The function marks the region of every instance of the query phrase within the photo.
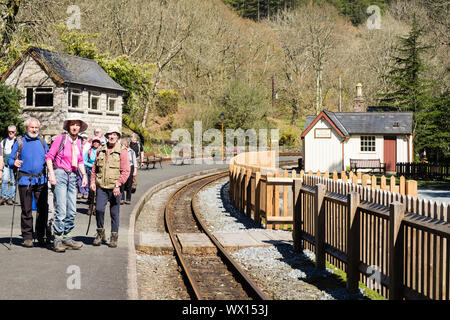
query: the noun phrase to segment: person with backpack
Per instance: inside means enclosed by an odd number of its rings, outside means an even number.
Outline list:
[[[88,181],[90,181],[92,167],[95,162],[98,150],[101,145],[101,141],[99,137],[93,137],[92,139],[90,148],[84,152],[84,163],[87,173],[88,177]],[[88,203],[92,203],[94,195],[93,191],[89,189],[88,199]]]
[[[129,144],[129,147],[133,150],[134,150],[136,157],[138,160],[138,167],[139,169],[142,165],[144,157],[144,151],[142,143],[138,140],[138,137],[136,133],[132,133],[131,136],[131,140]]]
[[[77,179],[78,193],[77,197],[78,199],[85,198],[83,199],[88,199],[89,188],[88,186],[82,187],[82,175],[80,171],[81,170],[78,170],[77,175]],[[82,150],[83,158],[84,160],[85,147],[87,143],[88,137],[86,133],[83,133],[79,135],[82,139]]]
[[[18,189],[19,193],[22,212],[21,213],[21,226],[22,236],[24,240],[23,245],[28,248],[33,247],[33,224],[32,205],[34,196],[37,208],[36,225],[36,231],[38,242],[40,246],[46,246],[49,242],[49,234],[45,240],[48,210],[48,206],[47,201],[48,193],[45,162],[45,155],[49,149],[43,138],[39,136],[40,122],[35,118],[31,118],[25,121],[25,126],[27,131],[23,138],[18,136],[13,146],[8,161],[9,168],[14,168],[17,172]]]
[[[134,150],[129,147],[129,140],[127,139],[122,139],[121,142],[122,150],[127,150],[129,157],[130,169],[130,173],[128,178],[124,184],[122,184],[121,189],[121,203],[129,204],[131,203],[132,187],[133,177],[137,175],[137,168],[138,170],[136,155]]]
[[[8,164],[8,160],[11,153],[12,147],[16,139],[16,126],[10,125],[8,128],[8,137],[4,139],[0,142],[0,154],[3,158],[3,162],[4,162],[2,179],[0,205],[7,203],[8,205],[12,205],[14,201],[15,188],[15,184],[14,173],[12,169]],[[8,183],[9,185],[9,191],[8,188]]]
[[[120,131],[116,130],[110,130],[105,135],[108,141],[97,153],[97,157],[92,169],[90,184],[91,191],[97,192],[96,199],[96,209],[97,235],[93,242],[93,246],[100,246],[103,241],[105,241],[104,217],[107,203],[110,202],[111,230],[111,237],[108,246],[112,248],[117,247],[118,242],[119,220],[121,193],[120,187],[127,181],[130,172],[130,168],[128,152],[126,149],[122,149],[118,141],[121,135]]]
[[[88,182],[83,160],[81,138],[79,134],[87,129],[88,125],[77,116],[67,117],[63,124],[63,128],[66,132],[61,134],[56,137],[49,151],[46,156],[46,160],[48,171],[48,178],[54,194],[55,204],[55,216],[53,225],[54,233],[54,252],[65,252],[66,248],[76,249],[80,249],[84,243],[72,239],[71,232],[75,225],[76,206],[77,196],[77,170],[80,170],[82,177],[82,187],[86,186]]]

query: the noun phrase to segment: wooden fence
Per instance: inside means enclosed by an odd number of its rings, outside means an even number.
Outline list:
[[[406,180],[404,176],[400,176],[398,186],[396,183],[396,177],[392,176],[388,179],[384,175],[380,177],[380,183],[378,184],[377,176],[366,174],[362,174],[359,170],[356,174],[350,171],[347,178],[347,174],[344,170],[340,174],[340,178],[338,173],[334,171],[331,176],[334,181],[340,180],[345,183],[350,182],[356,185],[360,184],[362,187],[369,186],[375,189],[379,189],[412,196],[417,197],[417,181],[413,180]],[[328,178],[330,178],[330,173],[327,171],[323,173],[319,172],[314,173],[310,170],[307,175]],[[304,173],[302,170],[300,173],[300,177],[302,177]]]
[[[287,177],[285,171],[282,177],[274,167],[256,167],[232,162],[230,166],[230,196],[236,207],[253,219],[269,228],[287,228],[292,225],[295,251],[300,252],[304,247],[316,253],[316,266],[321,269],[325,269],[325,260],[347,272],[347,286],[350,291],[356,291],[359,280],[382,295],[391,299],[436,299],[449,300],[449,252],[450,227],[447,204],[438,204],[429,201],[384,190],[371,188],[307,174],[301,178],[293,170],[293,176]]]
[[[396,171],[397,175],[402,175],[408,178],[421,179],[428,179],[432,180],[436,179],[439,180],[443,180],[450,177],[450,164],[441,164],[419,163],[413,163],[407,162],[405,163],[396,163]]]

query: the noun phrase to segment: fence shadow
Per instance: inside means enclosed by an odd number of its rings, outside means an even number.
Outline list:
[[[346,289],[346,282],[342,280],[339,276],[327,271],[321,271],[316,268],[312,257],[314,254],[305,250],[304,253],[295,253],[292,244],[285,241],[272,240],[267,242],[271,244],[280,253],[281,257],[279,261],[286,263],[293,269],[294,278],[300,280],[313,286],[329,295],[336,300],[371,300],[359,292],[351,295]],[[265,229],[234,207],[229,195],[229,181],[220,188],[220,196],[225,212],[229,214],[248,229]]]

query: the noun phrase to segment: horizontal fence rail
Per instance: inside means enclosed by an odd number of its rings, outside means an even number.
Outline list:
[[[407,178],[422,179],[432,179],[443,180],[450,177],[450,164],[444,164],[416,163],[404,162],[406,163],[396,163],[396,171],[397,175],[402,175]]]
[[[293,230],[294,250],[299,253],[306,248],[316,253],[316,268],[325,269],[325,263],[329,262],[347,273],[347,287],[349,291],[356,291],[360,282],[384,296],[391,299],[434,299],[449,300],[449,252],[450,226],[448,214],[448,204],[441,204],[411,196],[368,186],[335,180],[322,176],[299,173],[293,170],[290,177],[286,169],[280,173],[279,168],[256,166],[232,161],[230,165],[230,196],[236,207],[248,216],[267,228]]]

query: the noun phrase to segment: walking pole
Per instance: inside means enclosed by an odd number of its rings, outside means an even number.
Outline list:
[[[11,250],[12,246],[12,238],[14,223],[15,211],[17,195],[18,184],[17,177],[17,171],[14,172],[15,189],[13,205],[13,210],[11,226],[10,241],[10,245],[9,250]]]
[[[90,202],[88,211],[89,217],[88,227],[87,228],[86,235],[88,235],[89,230],[91,222],[92,215],[95,210],[95,199],[96,193],[95,191],[92,195],[91,201]]]

